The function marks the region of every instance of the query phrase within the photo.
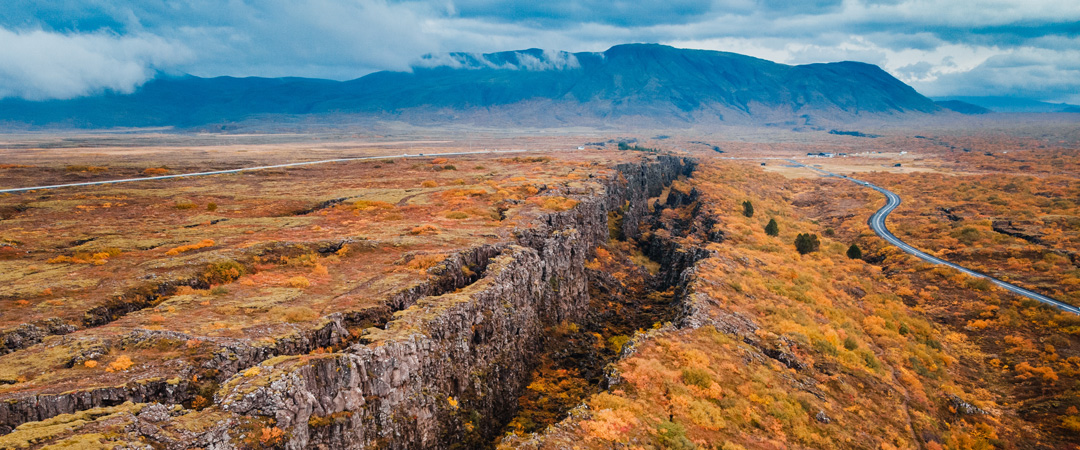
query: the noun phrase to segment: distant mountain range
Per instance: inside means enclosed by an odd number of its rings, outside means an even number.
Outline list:
[[[954,104],[963,103],[983,108],[991,112],[1022,113],[1056,113],[1061,112],[1080,113],[1080,106],[1063,103],[1051,103],[1024,98],[997,96],[953,96],[949,97],[934,97],[938,104],[944,107],[943,103]]]
[[[128,95],[112,93],[75,99],[38,102],[14,99],[0,100],[0,122],[18,126],[95,128],[165,126],[212,128],[242,121],[350,116],[424,124],[458,122],[539,126],[620,123],[675,124],[709,122],[794,125],[865,118],[936,114],[944,109],[876,66],[855,61],[791,66],[727,52],[679,49],[655,44],[626,44],[598,53],[549,52],[535,49],[487,54],[458,53],[425,57],[409,72],[378,72],[350,81],[297,78],[240,78],[158,77]]]

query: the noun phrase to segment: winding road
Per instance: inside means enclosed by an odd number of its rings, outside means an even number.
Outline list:
[[[887,229],[886,220],[889,214],[901,204],[901,199],[897,194],[868,182],[830,172],[789,159],[787,161],[799,166],[833,177],[845,179],[880,192],[886,196],[887,203],[868,219],[868,225],[878,236],[899,248],[903,251],[930,263],[947,266],[973,277],[982,278],[1008,291],[1075,314],[1080,314],[1080,308],[1019,286],[1004,281],[928,254],[906,243],[898,238]]]

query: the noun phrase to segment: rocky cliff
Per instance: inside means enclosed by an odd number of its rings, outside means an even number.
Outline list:
[[[635,164],[618,165],[599,195],[561,191],[557,194],[579,199],[576,208],[539,217],[534,227],[515,231],[516,242],[474,249],[451,258],[435,271],[443,275],[427,285],[415,286],[396,295],[390,314],[365,331],[360,340],[335,353],[302,354],[316,347],[344,342],[346,324],[370,319],[332,315],[325,326],[280,349],[240,347],[223,351],[220,363],[223,374],[233,374],[216,393],[214,406],[201,411],[186,412],[150,427],[132,415],[129,435],[170,448],[225,448],[279,444],[288,448],[451,448],[490,442],[514,413],[517,399],[527,383],[543,340],[544,329],[561,322],[580,320],[589,308],[588,277],[584,265],[597,246],[609,238],[609,213],[617,212],[622,235],[635,238],[650,215],[647,199],[658,196],[677,178],[693,171],[693,160],[660,155]],[[161,386],[130,386],[33,398],[0,406],[0,420],[11,425],[92,408],[117,405],[125,401],[179,403],[187,389],[180,382]],[[461,277],[462,267],[480,268],[481,277]],[[257,436],[260,430],[281,430],[268,441]],[[6,437],[13,440],[35,424],[28,424]],[[193,432],[185,423],[212,421]]]

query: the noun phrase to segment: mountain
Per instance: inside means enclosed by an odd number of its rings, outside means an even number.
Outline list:
[[[1071,112],[1080,109],[1080,106],[1063,103],[1050,103],[1026,98],[999,96],[954,96],[950,97],[935,97],[939,104],[943,101],[960,101],[988,109],[995,112],[1026,113],[1044,113]]]
[[[986,114],[993,112],[989,109],[973,104],[957,100],[944,100],[942,101],[935,101],[935,104],[943,108],[963,114],[970,115]]]
[[[852,62],[789,66],[734,53],[681,49],[653,44],[626,44],[598,53],[549,52],[537,49],[487,54],[457,53],[425,57],[408,72],[378,72],[348,82],[304,78],[158,77],[129,95],[112,93],[79,99],[36,102],[12,99],[0,101],[0,122],[38,126],[88,127],[149,126],[195,127],[250,120],[347,115],[422,123],[460,121],[546,125],[621,122],[678,123],[715,122],[768,124],[773,123],[801,124],[811,121],[843,121],[858,118],[934,113],[942,110],[930,100],[874,65]]]

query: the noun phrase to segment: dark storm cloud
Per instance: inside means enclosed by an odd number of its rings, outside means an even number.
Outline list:
[[[967,94],[994,86],[1020,94],[1069,100],[1080,91],[1080,83],[1068,61],[1075,61],[1080,39],[1080,3],[1070,0],[987,0],[964,2],[937,2],[929,0],[639,0],[530,0],[80,0],[8,0],[0,10],[0,95],[33,98],[63,98],[110,90],[128,92],[160,72],[190,73],[202,76],[301,76],[349,79],[377,70],[407,70],[424,55],[458,51],[476,53],[540,47],[551,50],[596,51],[624,42],[655,42],[739,52],[788,63],[858,60],[877,64],[929,95]]]
[[[453,2],[453,13],[462,18],[477,18],[502,22],[531,22],[540,26],[558,28],[585,23],[594,23],[626,27],[649,26],[661,24],[684,23],[694,22],[713,11],[713,2],[709,0],[573,0],[538,1],[465,0]]]

